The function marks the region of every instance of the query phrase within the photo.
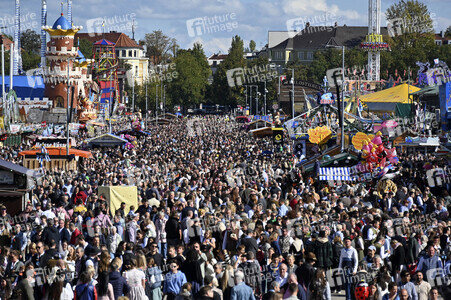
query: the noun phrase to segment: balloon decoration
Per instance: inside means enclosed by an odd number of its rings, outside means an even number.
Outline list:
[[[312,128],[308,130],[309,140],[311,143],[320,145],[324,144],[331,138],[332,134],[331,130],[326,126],[322,126],[320,127]]]
[[[357,150],[361,150],[361,155],[362,161],[356,166],[359,168],[373,173],[376,172],[377,178],[381,178],[388,173],[391,168],[399,162],[395,148],[387,148],[385,142],[384,144],[382,134],[379,130],[375,135],[366,135],[365,133],[359,132],[352,138],[352,143]]]
[[[366,150],[368,153],[370,150],[368,146],[368,142],[370,142],[370,140],[368,137],[368,135],[362,132],[359,132],[355,134],[352,139],[352,143],[357,150]]]
[[[357,300],[364,300],[368,299],[370,291],[369,290],[369,285],[366,283],[361,281],[361,282],[358,283],[355,289],[355,296]]]

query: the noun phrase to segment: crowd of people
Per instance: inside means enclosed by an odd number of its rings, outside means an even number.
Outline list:
[[[17,216],[10,216],[6,207],[0,206],[0,299],[82,299],[136,300],[147,299],[275,299],[330,300],[333,294],[344,293],[346,299],[403,300],[451,299],[450,271],[451,259],[449,182],[443,181],[441,186],[429,187],[424,166],[427,161],[432,167],[448,168],[449,161],[433,154],[399,154],[398,175],[393,178],[394,187],[381,191],[377,189],[378,180],[363,182],[321,182],[315,172],[303,172],[289,142],[275,150],[272,138],[253,138],[229,117],[205,116],[177,119],[168,125],[150,126],[146,135],[139,135],[133,148],[109,147],[92,149],[93,158],[81,160],[77,171],[45,170],[43,181],[31,191],[25,210]],[[124,203],[114,212],[103,195],[99,195],[98,187],[137,185],[138,203],[134,207]],[[17,154],[27,146],[2,147],[0,158],[18,163],[22,160]],[[86,146],[87,133],[79,132],[77,144]],[[123,129],[130,124],[125,121],[114,128]]]

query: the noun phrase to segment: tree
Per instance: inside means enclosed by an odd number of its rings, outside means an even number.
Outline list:
[[[213,102],[220,104],[235,105],[239,103],[244,104],[243,95],[244,86],[229,86],[226,74],[228,70],[239,68],[243,68],[246,66],[246,62],[243,56],[244,54],[244,49],[243,40],[237,35],[232,38],[231,46],[227,58],[219,66],[214,76],[213,87],[212,85],[213,93]]]
[[[79,49],[85,57],[87,59],[93,58],[92,57],[92,51],[93,43],[86,39],[80,39],[79,42]]]
[[[451,37],[451,26],[449,26],[446,31],[445,34],[447,37]]]
[[[173,57],[176,54],[178,47],[176,40],[167,36],[161,30],[157,30],[150,33],[145,34],[145,43],[147,47],[147,56],[150,58],[154,65],[158,65],[162,63],[167,61],[170,56],[169,51],[172,51]]]
[[[40,62],[40,55],[33,53],[29,51],[24,50],[23,52],[22,50],[22,68],[24,71],[28,71],[28,70],[37,68],[39,66]],[[6,65],[6,60],[5,63]]]
[[[40,43],[41,43],[40,39],[40,35],[38,34],[34,31],[30,29],[28,29],[24,32],[22,32],[20,37],[21,45],[22,49],[31,53],[39,55],[40,51]]]
[[[256,42],[253,40],[252,39],[249,43],[249,48],[251,52],[255,52],[254,51],[256,48]]]
[[[212,72],[209,67],[201,44],[195,43],[193,49],[183,50],[179,51],[175,60],[175,71],[177,76],[168,83],[168,92],[171,98],[174,102],[173,104],[181,104],[185,106],[189,106],[196,105],[204,101],[206,91],[208,83],[208,78]]]
[[[397,47],[401,49],[405,49],[420,44],[433,42],[433,31],[434,33],[433,22],[430,13],[426,5],[416,0],[401,0],[401,1],[390,6],[386,12],[387,20],[392,23],[392,32],[390,33],[393,37],[391,41],[392,42],[391,47]]]

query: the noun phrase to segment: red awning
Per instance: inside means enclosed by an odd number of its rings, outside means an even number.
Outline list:
[[[69,155],[73,155],[86,158],[92,158],[92,156],[91,152],[72,148],[69,148]],[[48,152],[49,156],[62,156],[66,155],[66,148],[64,147],[60,147],[56,148],[46,148]],[[32,149],[34,150],[29,150],[23,151],[19,153],[19,156],[28,155],[36,155],[37,153],[41,153],[41,149]]]

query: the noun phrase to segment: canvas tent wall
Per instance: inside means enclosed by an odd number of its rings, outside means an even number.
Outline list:
[[[134,206],[136,211],[138,207],[138,192],[136,186],[99,186],[98,189],[98,195],[105,197],[110,209],[113,216],[118,208],[119,209],[122,202],[126,203],[125,214],[127,214],[130,210],[130,206]]]

